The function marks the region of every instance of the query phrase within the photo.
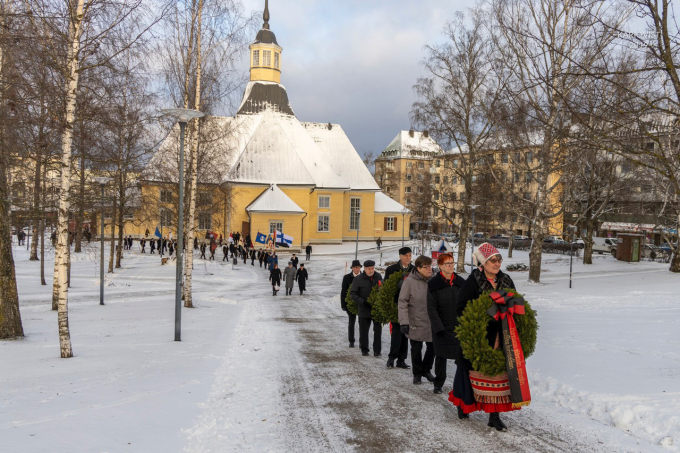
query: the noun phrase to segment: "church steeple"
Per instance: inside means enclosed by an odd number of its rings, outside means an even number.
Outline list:
[[[265,8],[263,13],[263,17],[264,23],[262,28],[265,29],[269,29],[269,25],[268,22],[270,17],[269,15],[268,4],[268,0],[265,0]]]
[[[274,33],[270,30],[269,21],[270,17],[268,5],[268,0],[265,0],[265,6],[263,14],[263,18],[264,22],[262,28],[258,33],[255,40],[250,46],[250,81],[264,81],[280,83],[281,65],[281,55],[282,49],[278,44]]]

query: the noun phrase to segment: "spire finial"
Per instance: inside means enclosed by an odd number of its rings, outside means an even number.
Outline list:
[[[265,6],[263,16],[264,23],[263,25],[263,29],[269,29],[269,24],[268,22],[270,17],[268,7],[268,0],[265,0]]]

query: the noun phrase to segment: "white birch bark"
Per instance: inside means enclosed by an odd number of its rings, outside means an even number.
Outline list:
[[[68,320],[68,255],[67,251],[68,243],[68,216],[70,208],[70,200],[69,196],[71,180],[71,151],[79,76],[79,60],[80,40],[82,31],[84,7],[84,0],[78,0],[69,13],[69,45],[66,63],[68,67],[66,82],[65,124],[62,136],[61,181],[58,216],[58,239],[55,263],[57,278],[58,306],[58,323],[61,358],[73,357]]]

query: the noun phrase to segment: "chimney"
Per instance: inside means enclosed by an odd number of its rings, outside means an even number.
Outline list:
[[[412,127],[409,131],[409,135],[412,139],[414,136],[414,132],[415,132],[413,128]]]
[[[427,138],[428,136],[429,138],[429,132],[428,130],[424,130],[423,132],[423,136]]]
[[[327,126],[328,130],[332,130],[332,124],[329,122]]]

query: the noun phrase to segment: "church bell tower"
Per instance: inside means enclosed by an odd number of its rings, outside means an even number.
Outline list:
[[[280,83],[281,67],[281,56],[282,48],[278,44],[274,33],[270,30],[269,23],[269,19],[268,0],[265,0],[265,6],[263,16],[264,22],[262,28],[258,33],[255,40],[250,46],[250,80]]]

